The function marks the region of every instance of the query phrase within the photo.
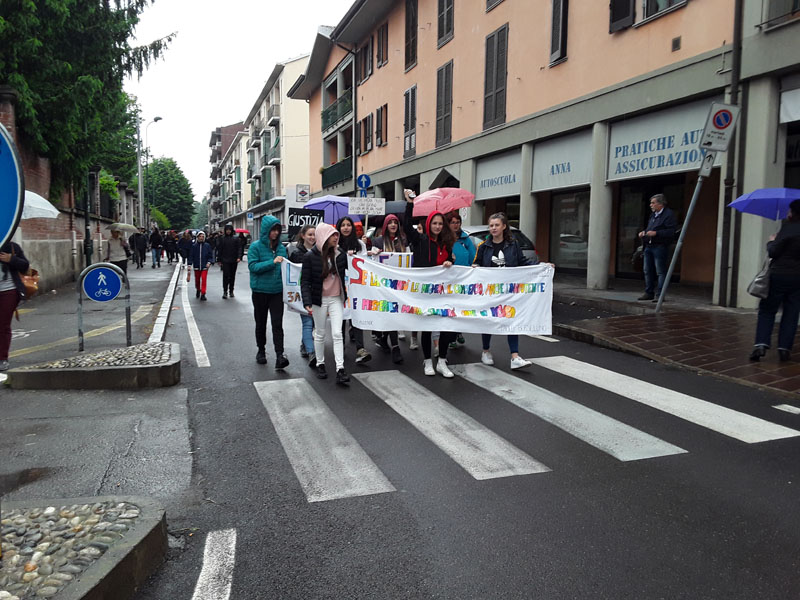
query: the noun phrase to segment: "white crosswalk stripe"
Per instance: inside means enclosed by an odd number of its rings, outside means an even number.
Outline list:
[[[357,442],[344,427],[308,382],[303,379],[285,380],[253,383],[270,417],[291,464],[309,502],[323,501],[396,491],[394,487]]]
[[[500,370],[483,364],[450,365],[453,372],[474,384],[552,424],[570,434],[622,461],[630,461],[685,453],[686,451],[580,404],[517,377],[512,377]]]
[[[563,356],[528,359],[537,365],[627,398],[733,438],[748,443],[754,443],[800,436],[800,432],[694,397],[584,362]]]
[[[353,375],[357,380],[366,386],[475,478],[479,480],[546,472],[551,470],[526,454],[487,428],[397,370]]]

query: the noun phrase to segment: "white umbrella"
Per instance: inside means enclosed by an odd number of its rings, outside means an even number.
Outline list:
[[[44,218],[58,218],[60,211],[45,198],[29,190],[25,190],[25,199],[21,219]]]

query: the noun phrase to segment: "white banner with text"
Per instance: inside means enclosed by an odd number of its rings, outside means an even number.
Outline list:
[[[350,256],[348,291],[353,325],[365,330],[454,331],[466,333],[550,335],[552,330],[553,267],[547,264],[509,268],[435,267],[412,269],[397,268],[358,256]]]

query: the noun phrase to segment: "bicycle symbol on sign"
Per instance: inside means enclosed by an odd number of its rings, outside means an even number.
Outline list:
[[[94,295],[98,298],[102,296],[111,296],[111,292],[107,289],[105,288],[101,288],[96,291]]]

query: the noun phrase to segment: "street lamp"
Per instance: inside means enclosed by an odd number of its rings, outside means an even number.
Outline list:
[[[159,116],[155,116],[153,120],[148,123],[145,129],[145,151],[146,155],[145,170],[145,180],[146,178],[145,187],[145,192],[147,192],[150,186],[148,186],[149,182],[148,174],[149,164],[149,155],[148,134],[149,126],[163,119]],[[150,200],[148,204],[148,209],[147,213],[149,221],[149,206],[152,206],[152,194],[150,194]],[[149,222],[148,223],[145,229],[149,229]],[[141,200],[144,202],[144,198]]]

